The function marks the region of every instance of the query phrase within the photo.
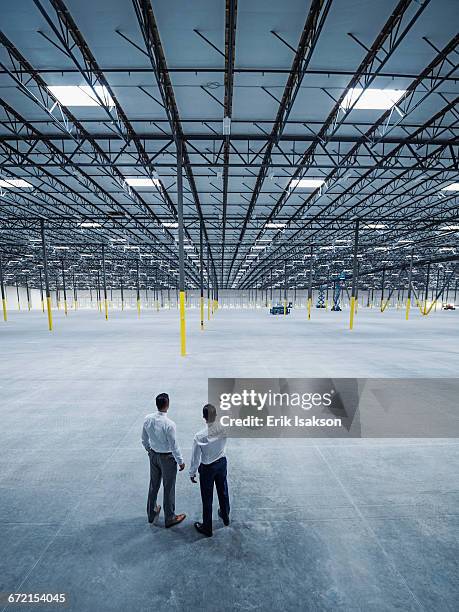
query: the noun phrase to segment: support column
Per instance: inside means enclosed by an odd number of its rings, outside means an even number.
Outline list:
[[[120,276],[120,284],[121,302],[121,310],[124,311],[124,291],[123,282],[123,278],[124,277]]]
[[[431,262],[429,261],[427,265],[426,282],[425,290],[424,305],[423,314],[426,315],[427,313],[427,304],[428,296],[429,284],[430,276]]]
[[[64,304],[64,308],[65,316],[67,316],[68,312],[67,304],[66,283],[65,272],[64,267],[64,260],[62,257],[61,262],[61,266],[63,285]]]
[[[354,251],[353,254],[353,272],[351,293],[350,314],[350,329],[353,330],[354,317],[356,309],[356,297],[357,285],[358,263],[358,257],[357,259],[358,251],[359,227],[359,220],[356,220],[355,225]]]
[[[29,288],[28,277],[27,273],[25,278],[26,290],[27,302],[28,308],[29,313],[31,309],[31,307],[30,290]]]
[[[310,268],[309,272],[308,295],[308,301],[307,305],[308,319],[309,321],[311,318],[312,296],[312,285],[313,263],[313,245],[311,245],[310,250]]]
[[[328,264],[327,271],[327,279],[326,284],[327,282],[326,288],[326,292],[325,309],[328,310],[329,292],[329,281],[330,271],[330,267]]]
[[[182,143],[179,138],[176,143],[177,149],[177,186],[178,220],[179,255],[179,286],[180,308],[180,348],[181,356],[186,356],[186,331],[185,308],[185,284],[184,261],[184,232],[183,209],[183,199],[182,152]]]
[[[288,261],[284,260],[284,317],[287,313],[287,262]]]
[[[76,312],[78,305],[78,299],[76,283],[75,279],[75,275],[73,272],[72,276],[73,288],[73,307]]]
[[[139,266],[139,261],[137,258],[136,265],[136,287],[137,291],[136,295],[137,309],[138,317],[140,317],[141,306],[140,297],[140,287]]]
[[[42,311],[44,314],[44,299],[43,288],[42,275],[41,268],[39,268],[39,276],[40,290],[40,294]]]
[[[383,269],[382,275],[381,292],[381,298],[380,309],[382,313],[384,310],[384,298],[385,278],[385,273],[386,271],[384,266]]]
[[[16,284],[17,298],[18,310],[21,310],[20,299],[19,286],[17,278],[16,280]]]
[[[440,279],[440,267],[438,267],[437,270],[437,275],[435,288],[435,292],[438,292],[439,283]],[[436,312],[437,308],[437,299],[435,299],[434,305],[434,309]],[[432,300],[434,296],[434,291],[432,288]]]
[[[105,258],[105,245],[102,245],[102,278],[103,282],[104,300],[104,305],[105,319],[108,320],[108,305],[107,290],[106,279]]]
[[[2,263],[1,254],[0,256],[0,287],[2,303],[3,318],[6,323],[7,319],[7,311],[6,296],[4,284],[3,266]]]
[[[51,298],[49,286],[49,281],[48,268],[46,246],[45,233],[44,220],[42,219],[40,223],[41,225],[42,250],[43,256],[43,264],[45,285],[45,289],[47,309],[48,323],[49,331],[52,331],[53,327],[52,315],[51,304]]]
[[[154,289],[155,299],[156,310],[158,313],[159,309],[159,295],[158,276],[158,269],[156,266],[155,271],[155,287]]]
[[[209,245],[207,245],[207,299],[208,307],[207,311],[208,315],[208,320],[210,320],[211,316],[211,311],[210,290],[210,268],[209,266],[210,260]]]
[[[99,312],[103,311],[102,310],[101,300],[100,281],[100,272],[101,271],[97,270],[97,304]]]
[[[203,278],[204,274],[203,265],[203,228],[201,222],[200,227],[200,248],[199,252],[200,260],[200,328],[202,332],[204,329],[204,291]]]
[[[407,321],[408,320],[411,307],[411,303],[412,283],[412,273],[413,265],[414,249],[412,249],[411,254],[409,271],[408,280],[407,301],[406,306],[406,313],[405,317]]]
[[[273,305],[273,271],[271,267],[270,272],[270,307],[274,306]]]

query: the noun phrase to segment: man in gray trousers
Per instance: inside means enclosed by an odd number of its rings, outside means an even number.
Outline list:
[[[161,480],[163,484],[163,499],[166,528],[179,524],[186,518],[185,514],[175,514],[175,491],[177,464],[181,472],[185,466],[179,446],[176,440],[176,424],[166,416],[169,408],[169,396],[165,393],[161,393],[156,398],[157,413],[146,415],[142,431],[142,443],[149,455],[150,465],[150,481],[147,505],[148,522],[152,523],[159,514],[161,507],[156,503]]]

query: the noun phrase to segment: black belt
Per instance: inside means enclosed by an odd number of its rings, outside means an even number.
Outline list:
[[[153,449],[149,449],[152,451],[156,454],[164,456],[171,455],[172,455],[172,452],[158,452]]]

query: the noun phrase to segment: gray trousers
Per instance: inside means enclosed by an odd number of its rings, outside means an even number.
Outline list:
[[[172,521],[175,516],[175,487],[177,471],[177,464],[172,454],[157,453],[153,450],[149,450],[150,470],[150,480],[147,505],[148,520],[152,521],[154,517],[158,493],[162,480],[163,484],[163,505],[166,524]]]

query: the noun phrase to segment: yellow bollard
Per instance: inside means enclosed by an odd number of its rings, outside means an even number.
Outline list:
[[[3,316],[5,323],[7,320],[7,308],[6,299],[3,298],[2,301],[3,312]]]
[[[181,356],[186,356],[186,332],[185,309],[185,291],[180,291],[180,332],[181,352]]]
[[[47,307],[48,323],[49,331],[52,331],[53,327],[52,313],[51,304],[51,297],[47,297],[46,299],[47,303]]]
[[[288,301],[284,300],[284,317],[287,313],[287,302]]]
[[[106,299],[104,300],[105,312],[105,319],[108,320],[108,300]]]
[[[350,309],[350,328],[352,331],[353,327],[354,317],[354,313],[356,308],[355,303],[355,297],[353,296],[351,296]]]
[[[138,298],[137,303],[137,309],[138,317],[140,317],[140,310],[141,308],[140,301]]]
[[[411,304],[411,299],[409,298],[407,299],[406,308],[406,315],[405,317],[407,321],[409,319],[409,315]]]
[[[68,313],[67,300],[64,300],[64,310],[66,317]]]
[[[312,299],[310,298],[308,298],[307,306],[308,316],[308,320],[312,319],[311,318],[311,311]]]

